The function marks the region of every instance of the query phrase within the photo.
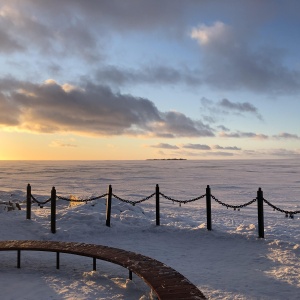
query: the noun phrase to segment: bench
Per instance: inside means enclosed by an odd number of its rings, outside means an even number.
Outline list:
[[[146,256],[136,253],[116,248],[100,245],[71,242],[49,241],[37,241],[28,240],[24,241],[0,241],[0,251],[17,251],[17,267],[21,268],[21,251],[25,250],[36,251],[56,252],[56,268],[59,269],[59,253],[66,253],[94,258],[93,259],[93,270],[96,270],[96,260],[98,259],[110,262],[121,266],[129,270],[129,278],[132,279],[132,272],[142,278],[151,288],[160,300],[169,300],[173,299],[180,300],[206,299],[202,292],[184,276],[172,268],[166,265],[161,262]]]

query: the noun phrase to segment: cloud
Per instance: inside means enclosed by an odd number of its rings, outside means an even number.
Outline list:
[[[267,135],[254,133],[250,132],[240,132],[230,133],[222,132],[218,135],[221,137],[230,138],[253,138],[263,140],[270,138]]]
[[[273,135],[274,138],[277,139],[294,139],[299,140],[300,138],[299,136],[295,134],[292,134],[284,132],[282,133],[281,133],[277,135]]]
[[[248,150],[244,150],[242,154],[250,158],[260,159],[264,159],[277,158],[275,159],[281,158],[285,158],[283,159],[290,158],[299,158],[300,154],[300,152],[296,150],[292,150],[281,148],[282,149],[278,148],[279,149],[266,149]]]
[[[228,150],[237,151],[241,150],[241,148],[234,146],[228,146],[224,147],[219,145],[216,145],[212,148],[220,150]]]
[[[13,126],[21,130],[52,133],[57,132],[70,132],[87,135],[142,135],[152,137],[189,137],[214,136],[213,130],[207,125],[198,120],[193,120],[180,112],[160,112],[154,104],[148,99],[135,97],[127,94],[114,93],[109,87],[86,81],[80,86],[69,84],[59,84],[53,80],[46,80],[43,84],[39,84],[11,79],[0,80],[0,104],[1,108],[0,119],[0,125]]]
[[[238,103],[240,102],[233,102],[225,98],[218,103],[221,107],[230,111],[236,111],[242,113],[251,113],[255,114],[258,118],[262,120],[262,116],[258,113],[258,109],[252,104],[248,102]]]
[[[175,68],[170,66],[164,65],[145,65],[137,69],[127,69],[121,68],[114,66],[103,66],[98,69],[95,74],[96,79],[104,83],[117,85],[118,86],[126,85],[149,84],[167,84],[172,85],[180,83],[185,84],[189,86],[197,86],[201,84],[201,80],[198,71],[192,70],[188,68]]]
[[[0,8],[0,24],[1,28],[7,28],[6,32],[15,46],[13,50],[17,51],[18,49],[22,52],[27,50],[31,46],[36,46],[40,49],[46,51],[51,48],[50,40],[54,40],[53,32],[47,26],[42,23],[38,16],[34,17],[29,11],[25,9],[23,10],[21,9],[11,1],[8,5],[8,3]]]
[[[79,147],[75,144],[66,142],[59,140],[56,140],[52,141],[49,145],[49,147],[70,148]]]
[[[159,143],[159,144],[148,146],[153,148],[168,149],[179,149],[179,147],[178,146],[165,143]]]
[[[227,132],[231,130],[223,125],[219,125],[216,127],[225,132]]]
[[[230,157],[235,155],[234,153],[222,151],[200,151],[202,152],[186,151],[182,150],[177,152],[177,155],[180,155],[184,157],[190,157],[199,158],[216,156],[217,157]]]
[[[221,137],[238,138],[254,138],[263,140],[265,139],[269,139],[269,136],[262,134],[258,134],[250,132],[242,132],[228,133],[222,132],[218,135]],[[276,135],[274,135],[271,137],[279,140],[292,139],[300,140],[300,137],[297,135],[284,132]]]
[[[210,155],[217,156],[223,156],[225,157],[232,156],[236,155],[234,153],[221,151],[217,151],[215,152],[211,152]]]
[[[35,1],[29,0],[18,1],[12,0],[8,3],[16,9],[21,10],[28,14],[45,14],[45,21],[50,22],[58,19],[73,22],[78,19],[86,21],[89,23],[94,23],[97,29],[103,27],[102,31],[112,28],[122,32],[132,30],[148,30],[159,27],[163,25],[170,25],[175,26],[179,19],[182,19],[186,10],[186,5],[179,0],[166,1],[162,2],[158,0],[146,1],[125,0],[120,3],[119,1],[105,1],[91,0],[87,2],[82,1],[64,0],[40,1],[39,5],[36,5]],[[190,1],[192,6],[195,1]]]
[[[66,1],[57,2],[55,7],[54,0],[52,4],[53,9],[47,11],[48,6],[43,3],[36,5],[29,0],[25,0],[21,2],[13,0],[0,8],[0,34],[1,40],[0,51],[28,52],[32,52],[57,58],[76,56],[88,60],[99,60],[102,55],[102,43],[98,44],[99,38],[99,34],[95,34],[92,27],[86,25],[79,14],[74,14],[74,3],[70,3],[70,8],[65,7]],[[84,20],[88,17],[84,15]],[[3,32],[2,28],[6,29]]]
[[[277,149],[273,149],[264,151],[261,152],[265,155],[267,156],[286,157],[284,158],[299,157],[300,155],[300,151],[294,150],[292,150],[281,148]]]
[[[123,1],[99,1],[95,0],[85,1],[61,0],[41,1],[21,0],[2,1],[0,12],[0,52],[7,54],[21,53],[34,54],[30,58],[31,66],[39,59],[43,60],[53,58],[57,64],[73,63],[75,58],[78,64],[93,63],[89,69],[94,69],[95,64],[103,64],[96,74],[105,83],[126,84],[156,83],[175,84],[179,83],[196,86],[209,85],[215,88],[234,89],[247,89],[253,91],[292,93],[300,89],[300,73],[296,69],[289,69],[284,64],[285,54],[283,50],[273,47],[253,47],[250,31],[254,31],[274,10],[274,5],[267,3],[240,3],[232,1],[217,5],[222,14],[215,12],[215,5],[208,2],[190,0],[187,4],[181,0]],[[158,36],[168,41],[185,41],[192,13],[193,19],[202,20],[213,12],[216,19],[222,18],[233,20],[231,26],[219,20],[210,25],[202,24],[190,29],[190,38],[197,41],[201,49],[202,63],[191,68],[167,66],[161,63],[149,64],[133,70],[104,64],[112,52],[114,45],[114,37],[140,35],[151,38]],[[284,9],[287,15],[295,15],[295,10],[292,5],[285,4],[284,6],[277,4],[275,8]],[[242,18],[240,14],[241,8],[247,11],[248,18]],[[150,59],[158,59],[156,55]]]
[[[198,150],[211,150],[211,147],[207,145],[201,144],[186,144],[182,146],[184,148]]]
[[[19,123],[19,116],[21,113],[20,108],[15,106],[3,92],[1,93],[0,94],[0,125],[5,126],[17,126]]]
[[[204,114],[206,112],[210,115],[204,116],[205,120],[210,121],[210,123],[214,123],[217,122],[218,116],[223,117],[229,114],[234,114],[243,116],[243,114],[248,113],[255,115],[258,119],[263,120],[263,119],[257,108],[252,104],[248,102],[234,102],[229,100],[225,98],[217,102],[215,102],[211,100],[204,97],[202,97],[201,100],[201,110]]]
[[[0,12],[0,52],[20,51],[18,52],[30,51],[37,52],[43,55],[68,59],[73,56],[89,61],[97,62],[105,57],[108,43],[112,36],[135,32],[154,32],[163,35],[182,36],[186,30],[177,22],[185,18],[186,5],[179,0],[167,1],[133,1],[129,0],[120,2],[116,1],[103,1],[91,0],[87,2],[67,0],[38,1],[26,0],[20,1],[12,0],[10,1],[1,1]]]
[[[14,52],[20,51],[24,51],[26,49],[20,43],[11,37],[10,38],[9,34],[0,28],[0,41],[1,39],[0,48],[0,53],[10,54]]]
[[[213,26],[208,26],[204,24],[202,24],[197,27],[192,29],[190,34],[191,38],[197,40],[200,45],[203,46],[207,45],[208,46],[215,43],[226,44],[228,43],[228,40],[233,40],[233,36],[229,26],[226,25],[222,22],[219,21],[215,22]]]
[[[245,27],[244,31],[236,27],[231,26],[217,20],[212,26],[201,24],[191,30],[190,37],[199,43],[203,57],[202,63],[203,65],[203,82],[211,86],[223,89],[233,90],[238,89],[245,89],[257,92],[262,92],[287,94],[299,92],[300,88],[300,72],[295,69],[290,69],[284,65],[284,50],[277,48],[268,46],[263,46],[259,48],[253,48],[250,42],[250,36],[246,34]]]
[[[292,150],[283,148],[278,148],[276,149],[267,149],[249,150],[245,150],[244,149],[243,154],[249,156],[247,157],[264,158],[271,158],[269,157],[278,158],[293,158],[298,159],[300,156],[300,149],[296,150]]]
[[[160,114],[162,118],[161,122],[157,122],[153,124],[152,129],[155,135],[159,137],[163,136],[168,137],[200,137],[198,136],[207,137],[213,137],[214,135],[213,129],[207,125],[206,125],[200,121],[195,121],[190,118],[179,112],[169,111],[171,112],[162,113]]]

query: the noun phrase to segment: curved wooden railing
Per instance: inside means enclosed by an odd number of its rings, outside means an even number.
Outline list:
[[[159,261],[143,255],[129,251],[111,247],[99,245],[71,242],[49,241],[36,241],[28,240],[26,241],[0,241],[0,251],[17,251],[17,267],[21,268],[21,251],[27,250],[36,251],[56,252],[56,268],[59,269],[60,253],[66,253],[89,257],[93,258],[93,270],[96,270],[96,260],[98,259],[110,262],[121,266],[129,270],[129,278],[132,279],[132,272],[142,278],[152,289],[160,300],[168,300],[172,299],[181,300],[195,300],[206,299],[202,292],[184,276],[172,268]]]

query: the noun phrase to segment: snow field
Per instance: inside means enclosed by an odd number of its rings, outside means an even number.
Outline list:
[[[259,239],[257,232],[257,204],[235,211],[224,207],[212,200],[212,231],[206,231],[205,199],[179,206],[161,197],[161,226],[155,226],[155,198],[134,206],[112,199],[111,227],[105,227],[105,199],[69,207],[65,201],[57,200],[57,234],[50,233],[50,213],[49,204],[42,209],[34,204],[32,208],[32,220],[26,220],[25,203],[20,211],[2,212],[0,216],[1,240],[24,239],[75,241],[113,246],[144,254],[161,261],[174,268],[199,287],[209,299],[298,299],[300,290],[300,216],[291,219],[265,205],[265,239]],[[106,191],[108,184],[112,184],[114,193],[122,198],[136,201],[154,192],[155,184],[159,182],[161,192],[176,199],[183,200],[190,199],[205,193],[205,184],[200,186],[199,182],[205,182],[211,186],[213,195],[224,202],[234,205],[245,203],[255,198],[258,186],[262,187],[265,198],[277,206],[289,210],[299,210],[300,202],[299,181],[294,172],[299,170],[299,164],[291,161],[262,162],[258,165],[248,162],[192,162],[187,161],[161,165],[161,162],[152,162],[148,169],[144,167],[150,162],[124,162],[120,171],[120,164],[107,162],[105,166],[96,165],[94,170],[86,166],[87,174],[80,172],[87,164],[67,163],[62,166],[58,162],[51,177],[45,182],[44,176],[49,176],[49,165],[37,164],[30,174],[33,188],[33,195],[42,200],[49,198],[49,191],[53,184],[61,196],[74,195],[80,199],[99,195]],[[22,254],[22,269],[16,269],[16,253],[1,253],[0,299],[151,299],[149,288],[136,275],[132,282],[128,281],[128,271],[118,266],[98,261],[96,273],[92,271],[92,260],[71,255],[61,255],[61,269],[56,271],[54,254],[29,252]],[[0,193],[1,200],[23,200],[26,192],[17,186],[26,186],[26,178],[17,182],[6,177],[6,184]],[[109,180],[96,186],[97,179],[105,177],[102,171],[103,167]],[[60,176],[60,183],[54,182],[55,174]],[[198,170],[211,170],[206,175]],[[264,173],[267,166],[269,177]],[[262,174],[262,178],[257,178],[257,174]],[[34,175],[38,169],[40,175]],[[72,177],[63,177],[72,173]]]

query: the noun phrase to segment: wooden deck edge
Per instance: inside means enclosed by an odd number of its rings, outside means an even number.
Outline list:
[[[20,240],[18,241],[14,240],[12,241],[0,241],[0,251],[18,251],[18,265],[20,268],[20,251],[41,251],[72,254],[89,257],[106,261],[119,265],[134,273],[144,280],[152,289],[156,294],[159,300],[163,300],[172,299],[177,300],[181,299],[188,300],[201,300],[207,299],[200,290],[179,272],[161,262],[146,256],[133,252],[111,247],[100,245],[71,242],[49,241]],[[58,257],[57,264],[60,259]]]

